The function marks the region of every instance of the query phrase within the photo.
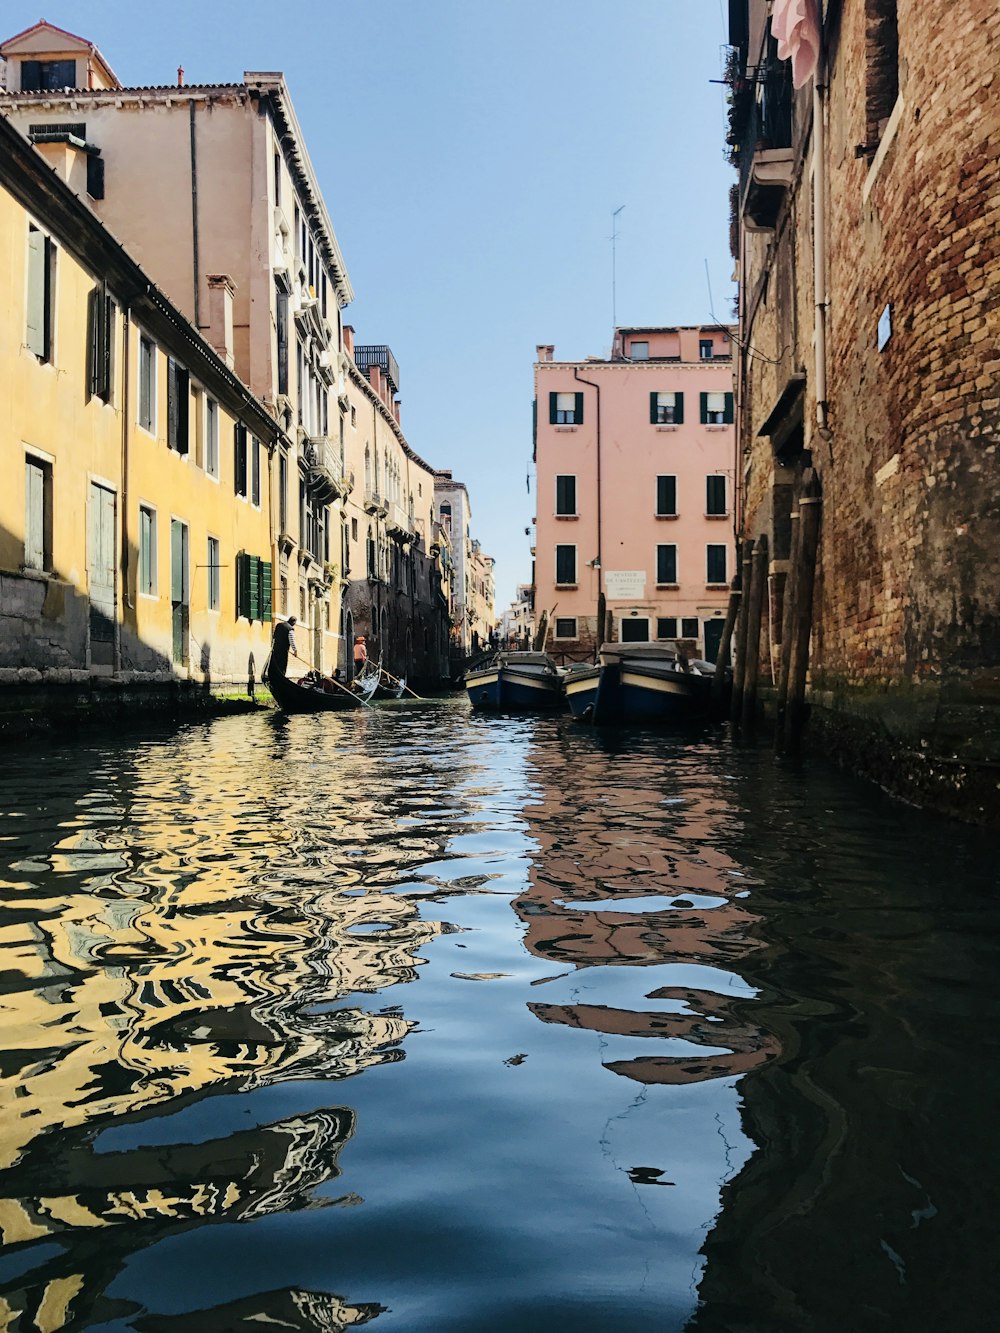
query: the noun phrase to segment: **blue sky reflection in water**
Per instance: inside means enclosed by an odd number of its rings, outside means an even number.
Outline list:
[[[593,735],[561,719],[477,719],[457,700],[340,718],[238,718],[159,737],[61,747],[20,757],[19,785],[1,811],[0,968],[3,977],[0,1160],[0,1301],[61,1327],[150,1330],[251,1329],[264,1317],[301,1330],[373,1325],[398,1330],[802,1330],[946,1327],[956,1298],[985,1327],[994,1283],[978,1259],[992,1233],[980,1186],[997,1168],[988,1106],[996,1041],[996,879],[984,839],[900,809],[838,775],[777,769],[767,753],[732,751],[719,736]]]

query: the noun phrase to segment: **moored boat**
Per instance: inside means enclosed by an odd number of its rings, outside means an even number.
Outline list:
[[[563,675],[552,658],[543,652],[511,651],[499,653],[490,663],[465,675],[466,689],[473,708],[497,711],[529,711],[558,709],[564,706]]]
[[[597,725],[623,723],[674,723],[707,716],[710,710],[715,667],[707,661],[682,659],[671,646],[653,643],[608,643],[601,649],[599,665],[570,673],[565,682],[566,698],[574,717]]]

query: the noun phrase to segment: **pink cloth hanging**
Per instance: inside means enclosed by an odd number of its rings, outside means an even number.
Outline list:
[[[793,86],[798,90],[816,72],[820,48],[820,22],[817,0],[774,0],[771,21],[771,31],[777,42],[778,59],[791,60]]]

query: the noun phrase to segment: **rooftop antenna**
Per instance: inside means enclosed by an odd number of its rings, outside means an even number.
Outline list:
[[[626,205],[622,205],[612,212],[612,233],[610,238],[612,246],[612,302],[613,310],[612,331],[617,327],[616,310],[616,242],[618,235],[617,220]]]

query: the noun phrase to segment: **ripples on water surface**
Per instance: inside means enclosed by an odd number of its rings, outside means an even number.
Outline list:
[[[371,1322],[386,1330],[977,1330],[995,1326],[995,1219],[987,1184],[996,1175],[996,913],[994,851],[975,833],[915,815],[834,774],[780,771],[765,753],[733,751],[722,736],[594,735],[562,719],[475,718],[457,700],[346,716],[233,718],[157,736],[7,756],[0,820],[0,1232],[0,1329],[337,1330]]]

